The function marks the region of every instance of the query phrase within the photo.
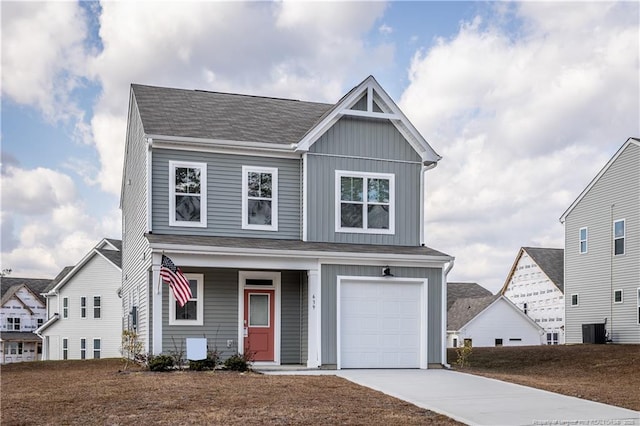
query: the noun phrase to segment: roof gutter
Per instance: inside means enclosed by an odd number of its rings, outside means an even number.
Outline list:
[[[245,141],[239,141],[220,139],[206,138],[173,136],[153,134],[145,134],[144,137],[153,139],[155,143],[160,141],[177,142],[182,142],[202,146],[215,146],[229,148],[246,148],[292,152],[292,144],[281,144],[265,142]]]

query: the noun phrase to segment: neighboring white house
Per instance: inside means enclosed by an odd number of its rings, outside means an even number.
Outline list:
[[[566,343],[578,343],[610,340],[614,343],[640,343],[640,139],[630,137],[620,148],[563,214],[559,220],[565,225],[565,263]]]
[[[121,267],[121,240],[103,239],[76,266],[65,268],[44,292],[47,303],[48,320],[35,332],[43,338],[43,360],[110,358],[121,356],[122,304],[119,295],[122,280]]]
[[[38,294],[52,281],[48,279],[13,278],[3,277],[1,284],[0,319],[0,364],[27,361],[35,361],[40,359],[42,349],[40,337],[33,333],[36,328],[43,324],[47,317],[44,299]]]
[[[447,322],[447,347],[459,347],[467,342],[474,347],[509,346],[523,346],[540,345],[544,330],[509,301],[506,297],[498,295],[481,297],[461,298],[454,302],[448,311]]]
[[[545,340],[547,344],[565,344],[564,323],[565,312],[563,291],[564,271],[564,249],[546,248],[521,247],[500,293],[506,297],[545,330]]]

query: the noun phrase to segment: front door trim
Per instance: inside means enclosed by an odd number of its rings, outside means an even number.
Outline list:
[[[239,355],[244,353],[244,293],[245,289],[261,289],[265,290],[269,289],[274,290],[274,362],[268,362],[264,361],[254,363],[260,365],[280,365],[281,329],[281,273],[272,271],[239,271],[238,298],[238,332],[237,347]],[[246,279],[270,279],[273,283],[272,287],[263,285],[257,286],[246,285]]]

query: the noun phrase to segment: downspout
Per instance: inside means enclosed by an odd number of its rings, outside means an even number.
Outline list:
[[[445,368],[449,369],[452,367],[447,362],[447,308],[446,310],[447,302],[447,277],[450,272],[453,268],[455,263],[455,257],[451,257],[447,267],[443,272],[443,287],[441,304],[442,308],[441,323],[441,330],[443,330],[442,342],[441,347],[441,354],[442,364]]]

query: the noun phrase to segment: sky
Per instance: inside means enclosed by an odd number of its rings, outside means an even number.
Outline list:
[[[639,2],[237,2],[2,2],[1,7],[1,269],[10,268],[14,277],[52,278],[65,266],[75,264],[104,237],[121,238],[120,188],[130,83],[248,94],[333,103],[369,75],[373,75],[442,158],[436,168],[427,173],[426,216],[426,245],[456,257],[449,281],[474,281],[495,292],[502,286],[520,246],[563,247],[564,230],[559,217],[628,137],[640,137]]]

